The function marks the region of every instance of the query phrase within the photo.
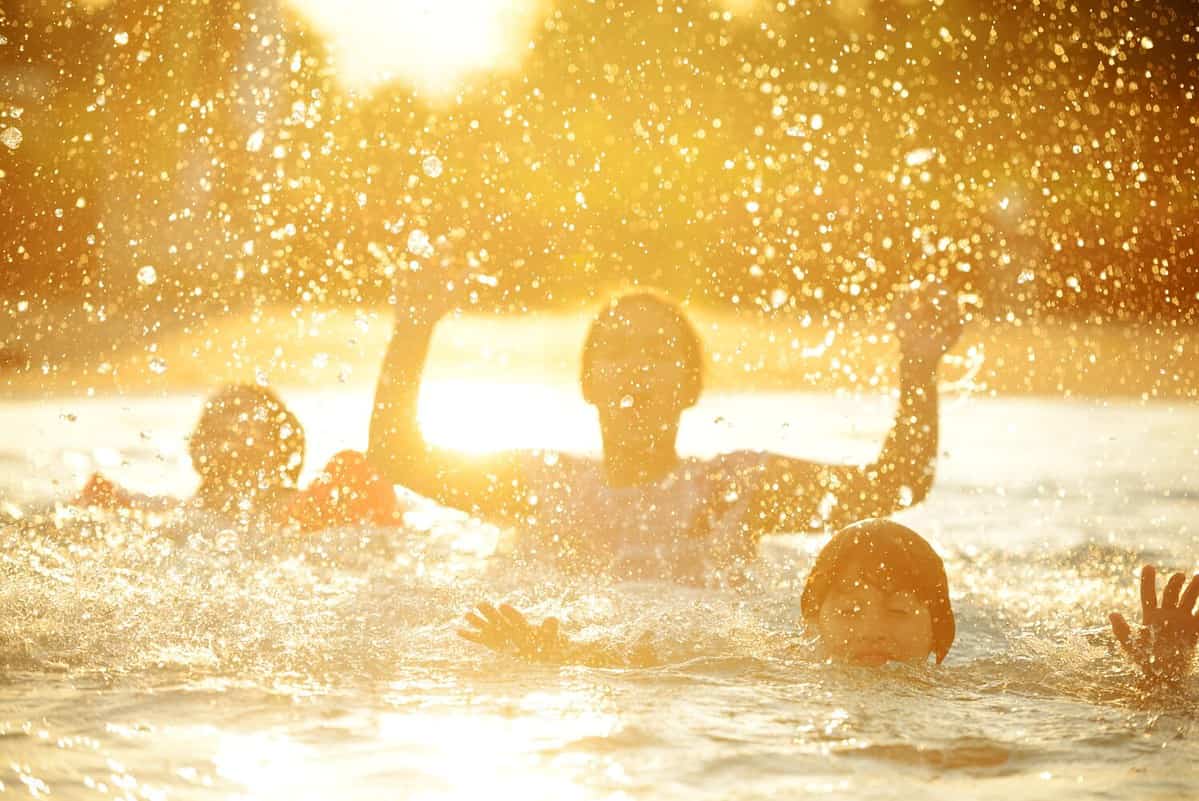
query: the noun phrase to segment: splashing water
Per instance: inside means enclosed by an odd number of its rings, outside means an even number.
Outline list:
[[[137,277],[138,283],[143,286],[150,286],[156,283],[158,277],[156,269],[151,265],[145,265],[138,270]]]
[[[427,258],[433,255],[434,249],[427,234],[423,231],[419,229],[415,229],[409,232],[406,245],[409,253],[415,256],[423,258]]]
[[[425,175],[431,178],[437,178],[442,174],[443,168],[442,162],[436,155],[429,155],[424,158],[422,162],[422,169]]]
[[[5,451],[1,488],[18,500],[0,531],[0,659],[7,677],[0,699],[8,787],[43,782],[50,797],[102,798],[101,784],[187,799],[238,792],[264,798],[376,797],[401,787],[429,798],[464,799],[498,791],[535,797],[603,797],[640,787],[646,797],[768,795],[886,798],[898,782],[937,780],[931,796],[984,798],[1133,795],[1148,787],[1182,794],[1195,779],[1194,710],[1186,701],[1140,699],[1101,630],[1108,610],[1134,611],[1134,570],[1143,560],[1180,568],[1194,565],[1194,497],[1177,478],[1194,454],[1187,436],[1199,423],[1194,409],[1167,405],[976,400],[945,411],[945,458],[930,502],[901,516],[946,553],[960,636],[942,668],[865,670],[826,667],[806,655],[797,638],[799,590],[822,538],[782,537],[764,541],[753,585],[732,592],[563,578],[544,566],[515,564],[503,556],[506,535],[421,503],[402,529],[343,529],[302,537],[266,530],[236,532],[195,517],[102,518],[43,506],[28,480],[21,450]],[[707,400],[682,430],[683,447],[703,454],[738,442],[836,459],[869,453],[887,423],[887,407],[815,395]],[[461,614],[480,599],[510,600],[536,617],[556,614],[573,633],[628,642],[651,630],[670,664],[650,670],[612,671],[530,666],[462,642],[453,634]],[[24,435],[48,450],[90,448],[125,434],[122,421],[156,420],[181,437],[190,418],[190,400],[70,404],[85,429],[24,407],[0,407],[0,421],[22,419]],[[314,435],[312,463],[359,434],[335,426],[364,417],[364,398],[313,393],[294,401],[301,418],[327,421]],[[186,461],[158,462],[155,450],[123,450],[116,463],[139,469],[143,487],[186,492]],[[541,400],[499,385],[478,389],[528,411],[510,427],[527,438],[571,396]],[[831,421],[830,427],[782,425],[787,419]]]
[[[11,150],[15,150],[20,147],[24,138],[22,132],[16,126],[9,126],[0,132],[0,142]]]
[[[1195,792],[1195,682],[1175,699],[1138,695],[1103,630],[1108,610],[1135,614],[1135,567],[1195,568],[1197,340],[1194,14],[1186,3],[951,3],[700,1],[640,10],[634,2],[294,0],[290,3],[18,4],[0,39],[7,97],[0,104],[0,224],[6,225],[0,288],[0,380],[39,400],[0,406],[0,797],[165,798],[893,798],[899,787],[926,798],[1187,798]],[[367,393],[392,308],[421,304],[399,291],[411,277],[461,293],[460,306],[482,312],[595,304],[606,287],[651,285],[725,314],[708,387],[789,391],[712,397],[683,419],[682,447],[698,455],[754,446],[828,461],[870,458],[884,435],[890,407],[858,396],[885,386],[892,340],[870,328],[903,289],[933,281],[980,300],[971,316],[987,330],[944,359],[944,449],[932,499],[901,518],[930,536],[948,559],[961,635],[945,667],[859,672],[819,664],[797,643],[798,595],[820,538],[768,538],[749,586],[723,592],[566,579],[548,567],[511,562],[511,536],[418,503],[399,529],[342,529],[305,537],[180,514],[103,516],[54,507],[97,468],[134,491],[186,495],[195,489],[185,441],[200,399],[163,393],[166,384],[326,382],[296,402],[310,434],[306,481],[332,452],[366,442]],[[489,385],[474,374],[451,389],[432,387],[420,413],[432,440],[477,452],[530,444],[596,451],[593,409],[542,385]],[[644,672],[535,667],[483,652],[453,635],[461,612],[480,599],[512,600],[535,616],[555,614],[582,636],[631,640],[654,630],[671,664]],[[987,391],[1064,396],[1090,391],[1187,402],[989,400]],[[513,361],[489,338],[470,364],[511,380]],[[536,355],[575,348],[581,335],[519,339]],[[412,276],[436,257],[471,270]]]

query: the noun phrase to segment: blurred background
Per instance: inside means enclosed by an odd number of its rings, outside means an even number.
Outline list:
[[[445,0],[5,2],[0,34],[0,374],[9,390],[46,393],[254,377],[311,382],[361,375],[386,338],[390,274],[397,264],[469,263],[479,314],[535,311],[560,316],[560,333],[527,337],[572,359],[583,325],[572,317],[618,287],[655,285],[688,302],[713,340],[716,381],[857,386],[877,357],[846,329],[869,328],[901,284],[936,276],[971,299],[979,325],[964,345],[963,370],[995,390],[1193,396],[1199,276],[1196,261],[1199,28],[1189,0],[1156,3],[974,0],[688,1]],[[514,360],[479,356],[479,344],[495,337],[460,327],[459,354],[511,371]]]

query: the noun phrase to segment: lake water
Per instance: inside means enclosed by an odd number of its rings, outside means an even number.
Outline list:
[[[1136,616],[1135,572],[1142,562],[1192,571],[1199,561],[1199,407],[1135,402],[959,399],[944,403],[941,471],[929,502],[900,516],[947,556],[960,636],[943,667],[871,669],[818,665],[795,650],[801,582],[824,537],[777,537],[763,544],[758,583],[736,592],[567,580],[490,555],[505,533],[417,503],[403,530],[338,530],[299,541],[79,517],[51,508],[98,468],[136,490],[181,493],[192,489],[182,442],[199,409],[199,396],[5,402],[0,411],[0,796],[75,799],[455,799],[1064,798],[1192,798],[1199,784],[1199,679],[1174,696],[1142,696],[1104,633],[1109,610]],[[685,420],[682,448],[695,454],[758,446],[834,461],[871,457],[890,421],[886,399],[778,394],[711,396]],[[423,409],[430,434],[444,442],[476,446],[552,445],[583,451],[597,446],[591,413],[567,388],[444,383],[430,392]],[[582,635],[633,638],[651,628],[675,659],[665,668],[620,671],[536,666],[486,652],[454,637],[456,620],[480,599],[511,600],[534,615],[557,614]],[[370,391],[349,387],[330,393],[283,392],[309,430],[311,474],[335,449],[364,445]],[[487,396],[493,417],[472,416],[470,403]]]

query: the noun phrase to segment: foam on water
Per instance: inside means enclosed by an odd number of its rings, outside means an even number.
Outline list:
[[[823,537],[779,537],[764,543],[755,586],[720,593],[661,584],[566,580],[541,566],[518,565],[492,553],[508,534],[420,505],[402,529],[342,529],[302,538],[271,531],[228,532],[212,520],[176,517],[133,519],[57,510],[27,482],[28,454],[5,453],[6,516],[0,531],[0,775],[4,793],[55,798],[479,798],[644,798],[891,797],[903,786],[930,798],[1186,796],[1196,781],[1196,683],[1176,697],[1143,696],[1102,630],[1109,610],[1136,611],[1134,570],[1144,560],[1169,569],[1195,567],[1193,451],[1199,412],[1189,408],[978,401],[946,409],[945,460],[931,501],[903,519],[932,538],[947,557],[960,637],[941,668],[850,669],[815,662],[798,636],[799,589]],[[528,665],[465,643],[453,634],[462,613],[480,599],[509,600],[536,617],[554,613],[581,636],[633,640],[649,629],[669,662],[660,668],[622,671]],[[718,399],[701,410],[707,419],[753,420],[754,428],[691,424],[691,451],[778,441],[781,421],[798,417],[840,421],[823,440],[783,446],[830,457],[871,442],[886,423],[886,409],[791,395],[762,399]],[[80,429],[48,409],[25,420],[52,464],[63,464],[51,431]],[[192,398],[129,407],[142,424],[177,417]],[[162,455],[134,439],[121,459],[134,474]],[[158,463],[163,488],[182,488],[187,476],[169,461]],[[316,453],[353,436],[317,433]],[[84,421],[115,407],[72,405]],[[70,447],[89,452],[100,445],[74,436]],[[864,419],[871,425],[857,437],[848,421]]]

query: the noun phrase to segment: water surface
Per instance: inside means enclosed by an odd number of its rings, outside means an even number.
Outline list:
[[[763,546],[756,585],[729,593],[652,583],[577,582],[491,555],[509,534],[417,503],[403,530],[335,530],[299,540],[270,532],[238,534],[175,522],[80,518],[49,503],[72,493],[95,468],[139,490],[185,494],[193,487],[182,440],[199,411],[198,395],[0,404],[0,671],[0,794],[15,797],[189,799],[763,798],[778,797],[891,798],[897,794],[937,798],[1183,798],[1195,791],[1197,681],[1176,697],[1143,697],[1102,631],[1109,610],[1136,613],[1135,571],[1142,562],[1194,570],[1199,502],[1199,407],[1121,402],[961,399],[944,404],[942,469],[928,502],[900,518],[928,536],[947,558],[960,635],[944,667],[871,670],[818,665],[798,646],[799,588],[823,536],[777,536]],[[690,454],[758,446],[823,459],[869,458],[890,421],[886,400],[782,394],[710,397],[686,418],[681,443]],[[672,664],[645,671],[531,666],[461,642],[452,633],[463,610],[483,598],[511,600],[537,616],[556,613],[583,636],[633,639],[652,628]],[[589,410],[569,392],[537,387],[467,387],[494,399],[494,418],[480,419],[458,403],[463,386],[444,385],[425,400],[426,427],[442,442],[489,447],[544,444],[589,451],[597,445]],[[364,444],[369,394],[347,391],[285,394],[309,429],[311,474],[336,449]]]

